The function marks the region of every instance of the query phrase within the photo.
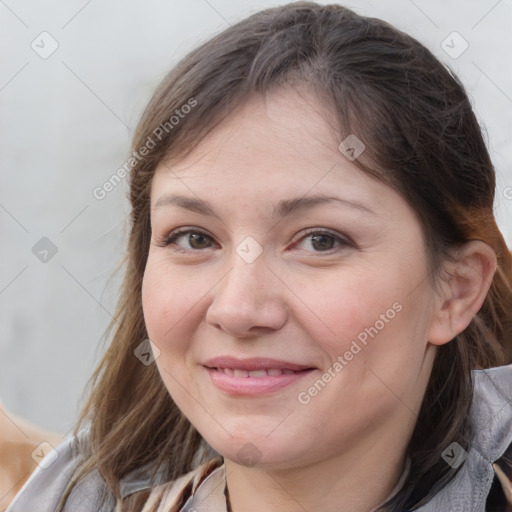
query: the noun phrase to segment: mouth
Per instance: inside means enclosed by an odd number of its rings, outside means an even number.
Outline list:
[[[205,362],[202,366],[206,369],[213,384],[222,391],[230,395],[243,396],[249,396],[269,394],[292,384],[317,369],[310,366],[284,361],[265,358],[240,359],[229,357],[219,357]]]
[[[222,368],[218,367],[216,368],[212,368],[229,376],[233,377],[248,378],[248,377],[255,378],[260,378],[269,376],[273,377],[281,375],[288,375],[293,374],[298,372],[292,370],[286,369],[272,368],[248,371],[243,369],[233,368]],[[306,371],[305,369],[300,371]]]

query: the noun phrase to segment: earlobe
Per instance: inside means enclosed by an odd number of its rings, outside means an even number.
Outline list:
[[[490,288],[497,264],[496,254],[490,246],[479,240],[473,240],[458,248],[454,256],[454,261],[446,263],[446,277],[439,287],[439,295],[436,301],[433,321],[430,327],[428,340],[431,344],[440,345],[447,343],[466,328],[480,309]]]

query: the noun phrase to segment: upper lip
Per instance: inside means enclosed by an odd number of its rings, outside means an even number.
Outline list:
[[[250,371],[266,369],[275,369],[299,371],[313,368],[312,366],[299,364],[281,360],[266,358],[255,358],[241,359],[229,356],[220,356],[208,360],[202,365],[209,368],[226,368]]]

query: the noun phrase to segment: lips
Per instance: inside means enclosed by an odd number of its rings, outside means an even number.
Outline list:
[[[215,369],[222,371],[227,370],[229,375],[229,371],[238,372],[238,374],[233,373],[233,376],[242,377],[249,377],[274,376],[299,372],[305,370],[313,369],[311,366],[304,365],[280,360],[265,358],[260,358],[240,359],[227,356],[222,356],[208,360],[204,364],[205,367]]]
[[[202,364],[208,373],[211,381],[215,386],[225,393],[236,396],[250,396],[271,394],[298,381],[316,369],[310,366],[279,360],[264,358],[241,359],[224,356],[211,359]]]

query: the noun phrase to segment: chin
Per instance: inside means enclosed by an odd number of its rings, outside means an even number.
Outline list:
[[[222,439],[213,439],[212,436],[203,436],[213,449],[225,458],[239,465],[251,467],[283,469],[294,466],[293,461],[300,461],[302,452],[307,451],[304,444],[291,443],[289,438],[262,436],[258,437],[249,435],[231,437],[227,436]],[[298,447],[300,447],[300,453],[296,452]]]

